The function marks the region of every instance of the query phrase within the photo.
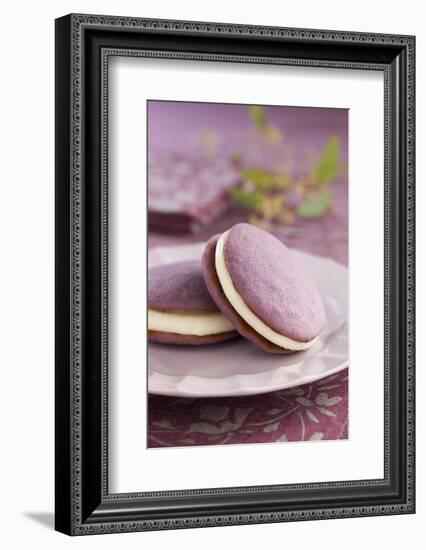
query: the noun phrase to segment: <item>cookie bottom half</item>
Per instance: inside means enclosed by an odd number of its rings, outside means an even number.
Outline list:
[[[186,335],[152,330],[148,330],[148,339],[152,342],[165,344],[186,345],[190,345],[195,346],[213,344],[223,342],[237,337],[238,333],[235,331],[200,336],[194,335]]]

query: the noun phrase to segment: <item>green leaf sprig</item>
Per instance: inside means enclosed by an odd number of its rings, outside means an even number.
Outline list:
[[[333,134],[328,140],[310,172],[299,178],[292,178],[283,168],[269,169],[254,167],[246,167],[239,170],[244,184],[230,189],[230,196],[235,203],[252,211],[248,221],[266,228],[271,228],[276,223],[286,226],[291,226],[297,217],[304,219],[313,219],[322,217],[332,208],[334,197],[330,185],[347,167],[340,164],[341,148],[339,137]],[[259,133],[271,146],[282,138],[280,130],[269,123],[263,106],[254,105],[249,107],[249,114]],[[287,200],[287,195],[291,191],[303,199],[297,206]],[[244,155],[239,151],[233,162],[241,163]],[[280,146],[280,154],[285,154],[285,150]],[[279,134],[274,137],[276,129]]]
[[[332,194],[328,191],[325,191],[313,197],[306,200],[297,207],[297,215],[303,218],[310,219],[321,217],[329,210],[332,204],[333,200]]]
[[[342,173],[343,167],[339,164],[340,154],[340,139],[336,136],[332,136],[328,141],[320,157],[313,170],[312,177],[315,183],[322,185],[329,183],[336,178]]]
[[[249,114],[252,121],[264,139],[272,145],[279,144],[282,140],[282,133],[279,127],[274,125],[268,121],[264,107],[257,105],[253,105],[249,107]]]

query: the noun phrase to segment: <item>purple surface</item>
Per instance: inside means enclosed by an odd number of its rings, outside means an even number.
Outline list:
[[[222,445],[248,443],[270,443],[274,442],[347,439],[348,371],[345,370],[314,383],[267,394],[232,398],[197,399],[150,396],[149,407],[150,414],[148,440],[148,447],[161,447],[207,445]],[[285,450],[283,449],[283,467],[285,467]],[[316,450],[312,448],[313,458]],[[314,468],[315,459],[311,460]]]
[[[218,309],[211,297],[204,282],[203,272],[200,263],[195,261],[186,261],[156,267],[149,270],[148,275],[148,306],[153,309],[171,311],[215,311]]]
[[[271,234],[250,224],[241,223],[233,227],[227,235],[224,247],[224,256],[227,269],[236,290],[251,311],[267,325],[278,333],[298,341],[307,342],[318,336],[325,323],[325,313],[319,292],[311,276],[306,270],[294,257],[286,246]]]

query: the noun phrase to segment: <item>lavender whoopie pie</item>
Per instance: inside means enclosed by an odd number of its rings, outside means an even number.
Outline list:
[[[211,297],[206,287],[200,262],[194,261],[183,261],[153,268],[148,271],[148,337],[150,341],[169,344],[198,345],[209,344],[228,340],[238,335],[232,324],[220,311]]]
[[[221,235],[216,235],[209,240],[204,251],[202,262],[206,284],[210,294],[219,308],[233,323],[238,332],[264,350],[271,353],[283,353],[306,350],[314,344],[325,325],[325,312],[319,291],[311,276],[284,244],[271,234],[250,224],[240,223]]]

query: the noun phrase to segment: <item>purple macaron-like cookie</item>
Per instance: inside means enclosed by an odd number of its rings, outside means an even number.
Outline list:
[[[322,300],[318,289],[310,274],[289,249],[284,244],[271,234],[250,224],[240,223],[221,235],[216,235],[209,240],[204,251],[202,262],[206,284],[210,294],[219,308],[232,322],[239,333],[253,342],[265,351],[272,353],[285,353],[307,349],[312,346],[323,329],[326,321]]]
[[[238,334],[231,323],[220,311],[211,297],[206,286],[200,261],[183,261],[151,268],[148,273],[148,337],[150,341],[171,344],[198,345],[216,343],[236,337]]]

